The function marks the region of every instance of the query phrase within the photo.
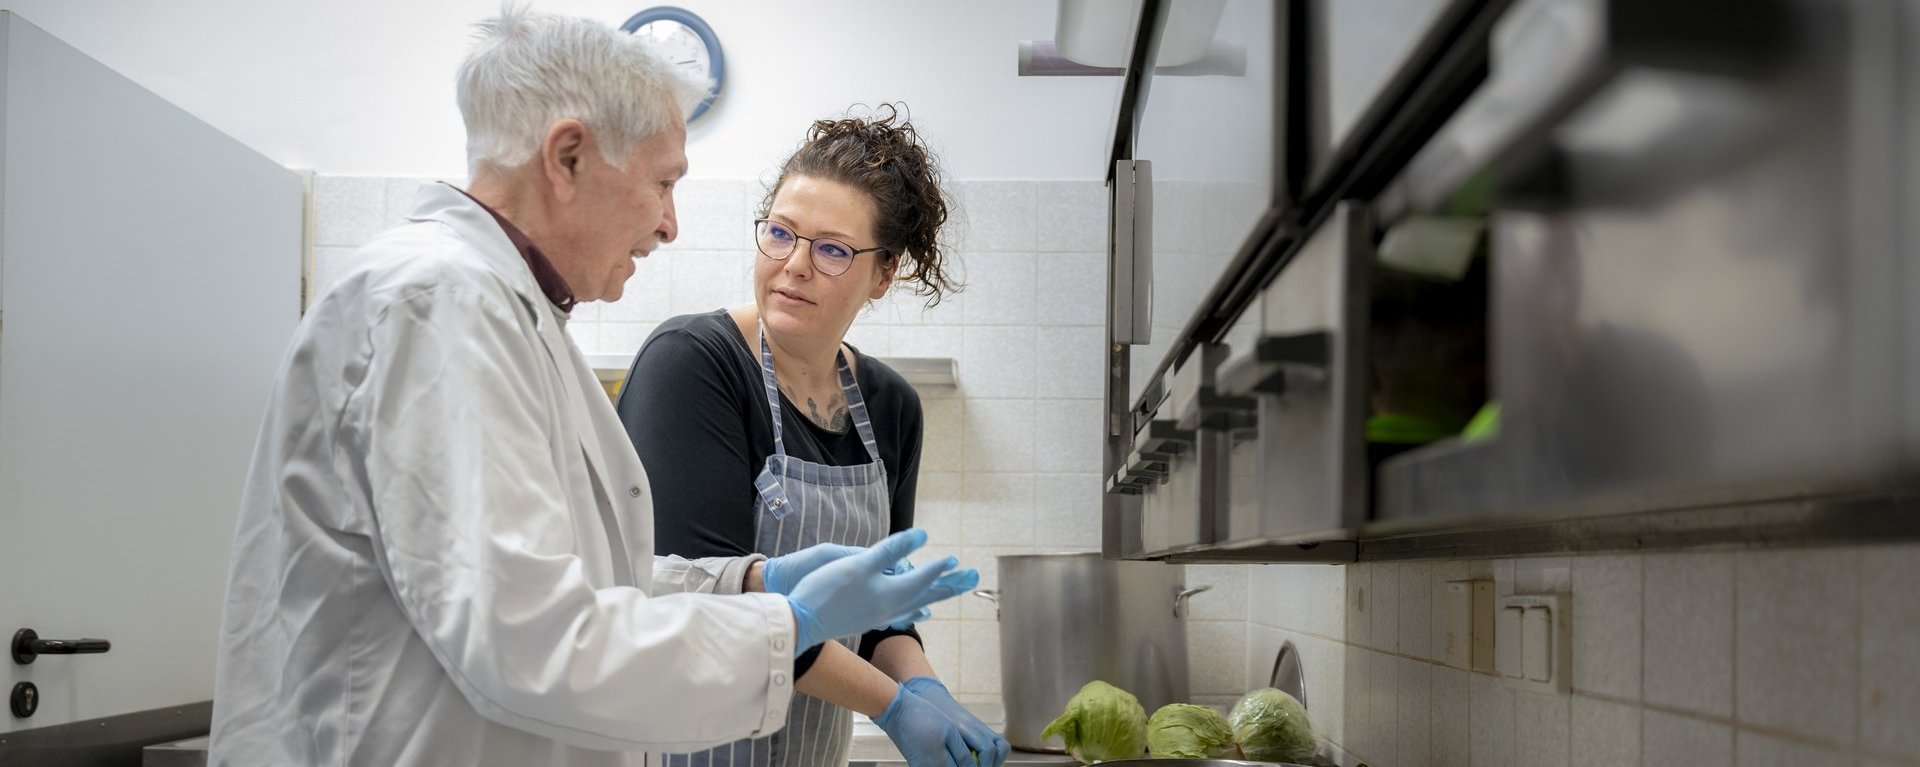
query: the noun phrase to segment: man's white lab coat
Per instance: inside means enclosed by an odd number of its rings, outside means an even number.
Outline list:
[[[792,691],[792,615],[784,597],[736,593],[750,559],[654,560],[649,481],[612,407],[523,260],[488,211],[451,186],[423,188],[408,222],[360,248],[339,284],[310,308],[284,361],[256,449],[238,526],[222,626],[212,732],[215,765],[641,765],[641,751],[687,751],[775,731],[784,722]]]

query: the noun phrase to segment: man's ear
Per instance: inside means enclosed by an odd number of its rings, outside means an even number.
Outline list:
[[[576,119],[568,118],[554,122],[549,128],[540,146],[539,153],[543,172],[555,198],[562,203],[570,203],[577,192],[583,176],[588,152],[593,151],[593,139],[585,125]]]

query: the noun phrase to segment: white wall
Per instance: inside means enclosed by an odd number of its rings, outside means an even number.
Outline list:
[[[1119,78],[1020,78],[1015,76],[1018,41],[1053,38],[1055,3],[1032,0],[739,2],[675,0],[707,20],[721,40],[729,73],[721,101],[693,127],[689,148],[694,177],[755,179],[795,146],[809,120],[841,112],[854,102],[905,101],[955,178],[1101,179]],[[35,24],[284,165],[330,175],[463,176],[463,134],[453,94],[453,75],[468,43],[471,24],[498,9],[494,0],[346,0],[290,3],[219,0],[0,0]],[[615,26],[654,1],[535,0],[535,9],[599,18]]]

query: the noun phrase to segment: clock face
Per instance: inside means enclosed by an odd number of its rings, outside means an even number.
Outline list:
[[[632,33],[644,39],[674,65],[703,80],[712,78],[710,52],[701,37],[689,26],[674,20],[658,20],[643,24]]]
[[[689,11],[671,6],[659,6],[638,12],[620,28],[642,38],[650,48],[694,78],[710,82],[709,96],[694,108],[688,119],[690,123],[706,113],[719,93],[725,77],[725,67],[719,41],[705,21]]]

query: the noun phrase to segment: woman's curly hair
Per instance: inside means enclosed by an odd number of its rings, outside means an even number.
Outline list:
[[[907,118],[892,104],[881,104],[872,118],[848,117],[814,122],[800,148],[782,164],[779,176],[762,201],[759,215],[766,216],[779,189],[789,177],[803,176],[840,182],[865,192],[875,204],[877,246],[885,248],[886,266],[897,266],[903,258],[907,266],[895,279],[911,284],[913,294],[927,296],[927,307],[936,306],[944,295],[958,292],[963,286],[945,272],[947,254],[942,250],[941,235],[949,213],[948,198],[941,188],[938,162]]]

